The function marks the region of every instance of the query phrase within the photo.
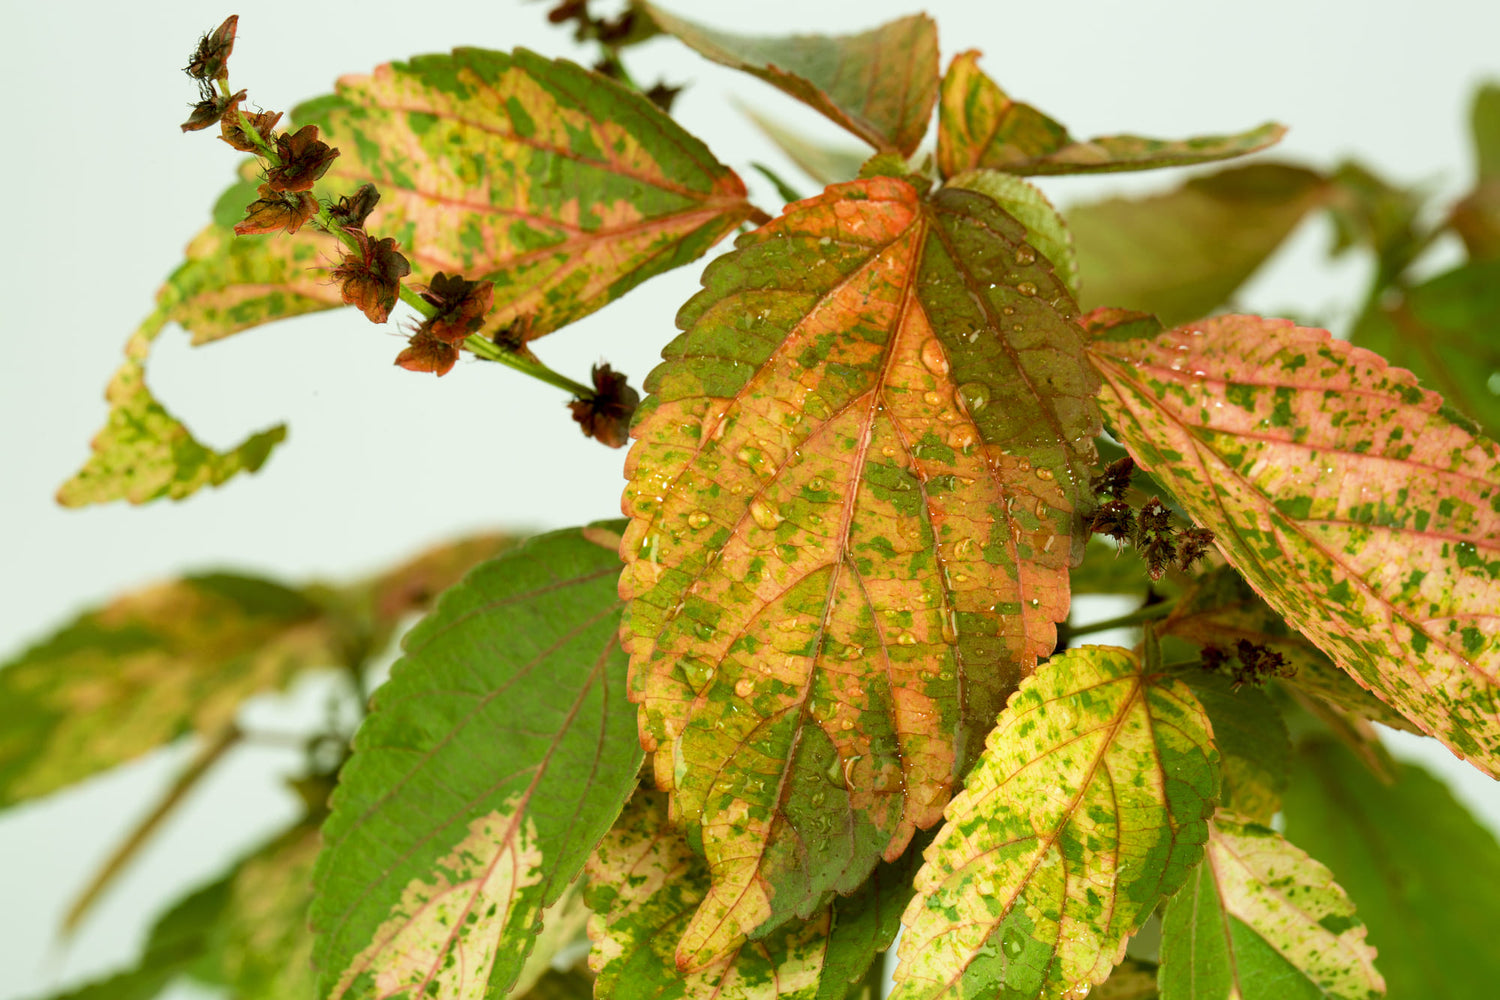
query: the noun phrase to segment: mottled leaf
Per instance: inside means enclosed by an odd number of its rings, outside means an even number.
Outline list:
[[[636,6],[646,11],[659,27],[708,59],[754,75],[816,109],[880,151],[911,155],[924,136],[937,94],[939,68],[936,25],[928,15],[911,15],[857,35],[829,36],[750,37],[713,30],[678,17],[650,3],[638,2]]]
[[[1383,701],[1492,776],[1500,774],[1500,717],[1495,680],[1500,661],[1500,447],[1451,419],[1436,394],[1419,389],[1411,375],[1366,351],[1283,321],[1226,315],[1142,341],[1095,340],[1092,357],[1106,384],[1100,397],[1117,437],[1169,488],[1197,523],[1214,531],[1219,549],[1275,611]]]
[[[1303,747],[1285,801],[1286,837],[1329,867],[1369,929],[1369,942],[1377,951],[1376,964],[1386,981],[1390,1000],[1490,1000],[1500,976],[1500,950],[1494,947],[1494,928],[1500,925],[1500,899],[1489,888],[1500,883],[1500,848],[1493,834],[1474,821],[1442,783],[1416,766],[1398,765],[1395,783],[1384,784],[1338,744],[1320,741]]]
[[[1173,898],[1163,918],[1160,978],[1161,1000],[1286,1000],[1290,998],[1339,998],[1343,1000],[1367,1000],[1384,994],[1384,981],[1373,965],[1375,951],[1365,942],[1366,930],[1354,907],[1329,870],[1270,829],[1222,811],[1211,821],[1205,858],[1184,889]]]
[[[943,79],[939,101],[938,164],[944,178],[980,168],[1024,175],[1063,174],[1133,171],[1204,163],[1232,158],[1265,149],[1279,141],[1286,129],[1271,123],[1234,135],[1204,136],[1181,140],[1160,140],[1131,135],[1105,136],[1086,141],[1075,140],[1064,126],[1029,105],[1014,101],[978,67],[979,51],[971,50],[957,54]]]
[[[0,806],[39,796],[132,759],[185,733],[216,734],[232,724],[241,702],[252,694],[281,687],[302,671],[342,664],[338,631],[320,606],[301,592],[262,579],[226,574],[191,576],[130,593],[80,617],[0,668]]]
[[[1101,202],[1072,206],[1064,213],[1073,236],[1079,265],[1084,307],[1106,306],[1145,310],[1169,325],[1194,319],[1219,308],[1281,243],[1325,194],[1321,177],[1303,168],[1268,163],[1234,168],[1191,180],[1170,192],[1141,198],[1112,198]]]
[[[1073,296],[1077,295],[1079,278],[1077,262],[1070,231],[1061,216],[1039,189],[1015,175],[987,169],[979,169],[950,178],[947,186],[976,191],[991,198],[1026,227],[1028,240],[1053,266],[1054,270]]]
[[[878,857],[898,857],[914,831],[937,822],[954,776],[973,756],[1008,692],[1055,643],[1054,623],[1067,615],[1067,569],[1092,456],[1093,380],[1081,363],[1071,300],[1017,223],[982,195],[954,189],[925,202],[902,180],[879,176],[834,187],[739,241],[739,248],[708,266],[702,291],[678,315],[685,333],[667,347],[635,426],[624,509],[634,518],[622,546],[632,698],[642,703],[641,736],[655,753],[657,787],[673,790],[673,815],[702,840],[716,884],[681,943],[680,960],[690,968],[711,963],[749,932],[811,913],[830,892],[847,893],[864,881]]]
[[[1491,439],[1500,439],[1500,311],[1500,259],[1470,263],[1379,300],[1359,319],[1350,334],[1350,340],[1413,372],[1424,385],[1442,393],[1445,401],[1476,421]]]
[[[683,974],[674,961],[674,943],[709,890],[709,868],[668,820],[666,796],[642,789],[589,861],[587,902],[595,914],[588,925],[593,947],[589,965],[597,975],[596,996],[603,1000],[650,1000],[669,997],[775,998],[796,997],[805,1000],[843,1000],[850,986],[896,934],[900,909],[910,896],[911,865],[881,867],[866,889],[818,910],[807,920],[795,920],[756,941],[742,943],[711,964]]]
[[[631,708],[625,697],[625,658],[618,648],[617,555],[588,537],[603,529],[577,529],[545,535],[487,562],[442,596],[435,610],[407,635],[404,652],[356,739],[323,833],[326,847],[317,867],[312,915],[320,997],[478,998],[510,988],[528,955],[542,909],[556,901],[628,798],[642,760]]]
[[[779,148],[809,177],[824,186],[850,181],[857,177],[861,166],[868,158],[867,151],[828,146],[809,138],[746,106],[740,105],[740,111],[754,123],[759,130]]]
[[[1178,676],[1188,685],[1212,723],[1213,743],[1220,757],[1221,808],[1267,824],[1280,807],[1281,796],[1287,784],[1289,762],[1292,750],[1285,720],[1265,692],[1249,685],[1235,690],[1229,678],[1189,666]]]
[[[1187,686],[1144,668],[1134,653],[1097,646],[1068,651],[1050,660],[1020,686],[987,738],[985,755],[967,777],[916,880],[917,895],[906,911],[893,1000],[972,997],[1051,998],[1080,996],[1104,980],[1124,955],[1126,941],[1199,862],[1218,788],[1217,756],[1211,744],[1210,723]]]

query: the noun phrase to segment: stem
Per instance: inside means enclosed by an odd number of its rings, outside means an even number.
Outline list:
[[[757,227],[761,226],[774,220],[772,215],[757,207],[751,205],[751,213],[747,220]]]
[[[1166,617],[1175,608],[1175,601],[1164,601],[1159,603],[1146,606],[1124,615],[1102,621],[1070,628],[1070,638],[1105,631],[1116,628],[1130,627],[1139,625]]]
[[[471,334],[463,345],[478,357],[503,364],[538,380],[571,393],[581,399],[588,400],[595,398],[596,391],[551,369],[534,356],[529,350],[510,351],[477,334]]]

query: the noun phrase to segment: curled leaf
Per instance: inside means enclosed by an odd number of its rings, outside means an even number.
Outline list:
[[[269,168],[267,172],[268,182],[271,188],[278,191],[307,191],[325,174],[333,161],[340,155],[340,151],[319,140],[319,127],[308,123],[293,133],[283,133],[276,137],[276,147],[280,163]]]
[[[398,298],[401,279],[410,273],[411,267],[406,258],[397,251],[395,238],[371,239],[363,230],[345,229],[356,240],[358,250],[345,253],[340,264],[332,270],[332,275],[339,283],[343,302],[359,307],[371,322],[385,323]]]
[[[235,225],[234,232],[238,235],[262,234],[283,231],[289,234],[295,234],[305,222],[319,211],[319,202],[315,196],[305,191],[288,194],[275,191],[268,184],[259,186],[260,198],[248,206],[245,219]]]
[[[609,363],[592,367],[592,378],[596,392],[592,398],[575,400],[569,404],[574,421],[580,424],[585,436],[591,437],[612,448],[621,448],[627,443],[630,423],[639,402],[639,393],[629,386],[625,375],[613,371]]]

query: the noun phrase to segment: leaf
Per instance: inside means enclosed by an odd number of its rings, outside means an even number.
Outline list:
[[[1471,133],[1475,148],[1476,174],[1480,180],[1500,179],[1500,83],[1488,81],[1477,87],[1471,107],[1470,118]]]
[[[944,997],[1071,998],[1106,980],[1123,955],[1127,938],[1147,919],[1160,900],[1180,887],[1200,858],[1219,784],[1209,721],[1187,686],[1160,673],[1147,672],[1133,652],[1109,647],[1084,647],[1055,656],[1020,686],[986,740],[986,752],[947,811],[947,820],[916,879],[917,895],[906,911],[892,1000]]]
[[[1491,439],[1500,439],[1500,340],[1494,333],[1500,326],[1500,259],[1469,263],[1388,297],[1384,297],[1361,317],[1350,334],[1350,340],[1413,372],[1426,385],[1441,392],[1448,403],[1477,421]]]
[[[1436,394],[1419,389],[1411,375],[1366,351],[1283,321],[1226,315],[1145,340],[1095,340],[1092,357],[1106,384],[1100,398],[1116,434],[1140,464],[1157,475],[1197,523],[1213,531],[1220,550],[1276,612],[1382,700],[1493,777],[1500,773],[1500,726],[1495,679],[1500,666],[1500,606],[1495,599],[1500,571],[1500,447],[1451,419]]]
[[[1160,978],[1162,1000],[1282,1000],[1291,996],[1359,1000],[1382,996],[1386,984],[1372,963],[1376,953],[1365,941],[1366,931],[1347,895],[1335,882],[1329,870],[1270,829],[1221,811],[1210,824],[1205,859],[1183,890],[1170,903],[1164,916]]]
[[[537,537],[479,567],[439,600],[436,610],[407,635],[404,654],[356,737],[326,824],[311,916],[321,997],[480,997],[507,990],[522,969],[543,908],[556,901],[617,815],[634,785],[642,759],[632,712],[624,696],[625,658],[618,648],[617,555],[589,538],[590,528]]]
[[[1158,1000],[1157,981],[1157,967],[1149,963],[1126,957],[1114,970],[1106,981],[1088,994],[1089,1000]]]
[[[854,149],[826,146],[789,128],[743,104],[738,104],[739,110],[799,168],[809,177],[824,186],[850,181],[857,177],[861,166],[868,158],[867,153]]]
[[[464,537],[430,548],[399,565],[376,575],[371,579],[348,589],[348,593],[357,601],[367,604],[370,616],[383,625],[395,625],[404,615],[429,607],[439,594],[455,584],[474,567],[516,546],[522,539],[513,534],[483,533]]]
[[[124,499],[136,505],[164,497],[180,500],[208,485],[218,486],[237,473],[258,471],[272,449],[286,437],[284,424],[255,434],[228,452],[218,452],[204,446],[156,400],[144,382],[144,362],[163,321],[153,317],[144,324],[127,345],[127,360],[116,372],[105,392],[110,408],[106,424],[91,442],[93,454],[76,474],[59,488],[56,498],[61,506],[76,507]]]
[[[650,277],[699,257],[752,212],[739,177],[644,97],[571,63],[519,49],[512,54],[463,48],[378,67],[371,76],[342,78],[334,95],[304,104],[293,112],[298,122],[316,122],[342,153],[327,173],[336,186],[373,181],[382,195],[366,227],[371,234],[395,238],[412,264],[414,280],[428,282],[439,270],[495,282],[495,306],[483,329],[488,335],[523,316],[531,317],[530,338],[539,337],[599,309]]]
[[[1070,231],[1060,215],[1040,190],[1019,177],[993,170],[977,170],[950,178],[947,186],[976,191],[989,197],[1026,227],[1028,240],[1044,258],[1049,261],[1071,295],[1076,297],[1079,283],[1078,268]]]
[[[1287,728],[1280,712],[1264,691],[1247,686],[1235,691],[1227,677],[1188,667],[1181,675],[1211,721],[1214,745],[1220,755],[1221,808],[1259,822],[1269,823],[1279,807],[1287,783],[1291,746]]]
[[[710,29],[670,14],[652,3],[636,2],[660,28],[710,60],[756,76],[810,106],[880,151],[910,156],[925,134],[937,93],[939,67],[936,25],[927,15],[911,15],[857,35],[771,37],[735,35]]]
[[[794,920],[759,940],[737,946],[716,962],[683,975],[673,959],[674,943],[709,889],[709,870],[668,821],[666,796],[642,789],[588,862],[587,902],[595,914],[588,927],[593,944],[589,966],[597,974],[596,995],[601,1000],[644,1000],[657,997],[788,998],[839,1000],[896,934],[900,908],[910,896],[911,867],[879,869],[869,885],[858,893],[817,910],[808,921]]]
[[[1398,764],[1395,784],[1384,785],[1343,748],[1326,740],[1304,745],[1285,800],[1286,837],[1328,865],[1369,928],[1369,942],[1378,950],[1377,965],[1387,982],[1390,1000],[1442,997],[1446,1000],[1490,1000],[1500,973],[1500,951],[1494,948],[1493,929],[1500,921],[1500,900],[1487,888],[1500,882],[1500,848],[1493,835],[1471,818],[1442,783],[1416,766]]]
[[[945,178],[980,168],[1025,175],[1133,171],[1204,163],[1245,155],[1273,146],[1285,134],[1285,128],[1272,122],[1239,134],[1195,137],[1183,140],[1159,140],[1130,135],[1105,136],[1086,141],[1075,141],[1064,126],[1027,104],[1012,101],[1005,92],[978,68],[979,51],[970,49],[955,56],[941,84],[937,156],[940,171]]]
[[[812,912],[830,892],[848,893],[864,881],[878,857],[898,857],[914,831],[937,823],[954,776],[967,764],[1010,690],[1055,643],[1054,623],[1067,615],[1067,567],[1092,457],[1093,381],[1079,361],[1072,302],[1016,222],[981,195],[948,189],[926,203],[902,180],[874,176],[799,203],[708,266],[704,289],[678,313],[684,334],[667,347],[637,421],[624,508],[634,519],[622,544],[632,699],[642,703],[641,733],[655,757],[657,787],[673,790],[673,817],[702,841],[716,883],[678,950],[687,969],[711,964],[745,935]]]
[[[231,725],[243,700],[256,693],[279,688],[307,669],[341,664],[340,636],[320,606],[301,592],[264,579],[222,573],[186,577],[130,593],[83,615],[0,668],[0,807],[35,798],[125,762],[191,731],[210,737]]]
[[[1073,237],[1083,289],[1083,307],[1108,306],[1152,312],[1168,325],[1203,316],[1223,304],[1324,197],[1324,182],[1316,173],[1289,165],[1262,163],[1195,178],[1169,192],[1138,199],[1115,198],[1071,207],[1064,213]]]
[[[1231,650],[1239,639],[1263,646],[1283,656],[1295,673],[1281,682],[1302,690],[1346,712],[1396,728],[1417,731],[1407,720],[1358,684],[1322,653],[1317,646],[1288,626],[1284,619],[1263,602],[1242,576],[1231,567],[1221,566],[1196,578],[1193,588],[1181,598],[1169,617],[1157,627],[1162,634],[1172,634],[1197,643]],[[1242,808],[1234,810],[1261,819],[1252,811]]]

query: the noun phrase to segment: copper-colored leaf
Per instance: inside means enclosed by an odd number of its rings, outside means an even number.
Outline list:
[[[972,50],[957,54],[942,82],[939,110],[938,163],[944,177],[983,168],[1028,175],[1133,171],[1211,162],[1236,157],[1262,150],[1278,142],[1285,132],[1285,127],[1271,123],[1234,135],[1201,136],[1183,140],[1160,140],[1131,135],[1105,136],[1086,141],[1075,141],[1064,126],[1027,104],[1014,101],[977,67],[979,52]]]
[[[319,209],[318,199],[309,192],[304,191],[289,195],[274,191],[269,185],[260,185],[259,190],[260,197],[248,206],[245,219],[234,226],[235,235],[267,234],[282,231],[288,234],[295,234]]]
[[[744,934],[814,908],[829,891],[849,892],[880,858],[898,855],[914,831],[937,822],[956,774],[972,758],[1007,694],[1055,644],[1054,623],[1066,617],[1076,514],[1087,485],[1096,416],[1072,300],[1016,222],[982,195],[950,189],[925,202],[901,179],[876,177],[837,186],[795,206],[707,268],[701,293],[678,314],[684,333],[666,349],[635,427],[625,508],[634,518],[623,543],[633,698],[642,701],[642,739],[655,751],[657,785],[674,790],[674,812],[703,842],[716,883],[683,940],[678,959],[691,968],[713,961]]]
[[[1411,374],[1319,331],[1255,317],[1225,316],[1140,340],[1095,340],[1091,355],[1106,384],[1101,399],[1114,431],[1142,466],[1155,474],[1197,522],[1213,530],[1220,551],[1278,614],[1382,700],[1492,776],[1500,769],[1500,447],[1451,418],[1437,395],[1419,388]]]
[[[768,37],[736,35],[707,28],[669,13],[652,4],[640,2],[636,5],[648,13],[658,26],[707,58],[758,77],[814,108],[880,151],[911,155],[924,136],[937,94],[938,56],[936,25],[927,15],[908,16],[857,35]]]

